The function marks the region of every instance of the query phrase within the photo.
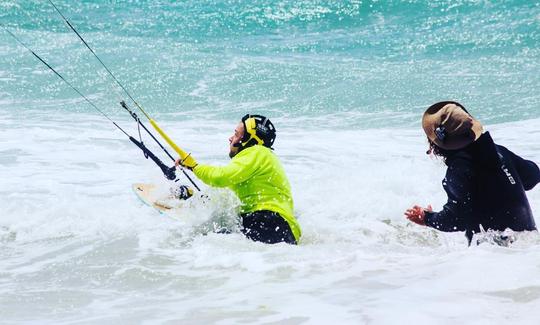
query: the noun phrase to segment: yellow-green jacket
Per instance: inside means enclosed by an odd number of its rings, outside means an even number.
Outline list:
[[[256,145],[243,150],[233,157],[228,165],[220,167],[199,164],[192,170],[198,178],[208,185],[218,187],[228,187],[234,191],[242,203],[241,213],[247,213],[262,210],[268,210],[279,213],[288,223],[296,240],[300,240],[301,232],[300,227],[293,214],[293,201],[289,183],[279,159],[270,149],[261,145]]]

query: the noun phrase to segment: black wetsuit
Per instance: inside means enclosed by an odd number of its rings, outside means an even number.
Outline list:
[[[463,149],[452,152],[446,160],[448,168],[443,182],[443,186],[448,196],[448,201],[440,212],[426,212],[426,225],[445,232],[465,231],[470,244],[474,233],[480,232],[480,225],[486,230],[490,229],[500,231],[510,228],[515,231],[525,231],[536,230],[535,222],[532,213],[525,191],[532,189],[540,180],[540,170],[534,162],[523,159],[502,146],[496,145],[487,131],[475,141]]]
[[[272,244],[281,242],[285,242],[291,244],[297,244],[297,243],[289,225],[285,219],[279,214],[275,212],[266,210],[262,210],[240,215],[241,217],[243,226],[241,230],[244,235],[252,240]]]

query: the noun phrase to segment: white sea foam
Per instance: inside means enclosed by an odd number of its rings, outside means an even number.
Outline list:
[[[240,234],[213,234],[215,225],[233,228],[237,200],[229,191],[204,189],[213,201],[210,205],[193,204],[184,217],[167,217],[140,203],[129,186],[136,182],[154,182],[166,190],[167,184],[157,168],[105,120],[80,114],[53,115],[45,119],[3,111],[0,128],[0,177],[2,184],[0,191],[0,314],[3,322],[84,323],[207,323],[234,324],[244,322],[267,323],[401,323],[405,322],[490,324],[508,320],[531,324],[539,320],[540,282],[536,273],[540,264],[540,239],[536,233],[521,236],[511,248],[486,245],[468,248],[463,234],[446,234],[407,223],[402,211],[416,203],[441,208],[446,198],[440,183],[445,171],[444,165],[425,156],[426,144],[420,129],[340,129],[326,127],[302,129],[292,120],[276,120],[279,132],[274,151],[280,157],[291,180],[298,219],[305,233],[299,246],[259,244],[246,239]],[[227,164],[227,140],[235,122],[162,122],[162,127],[204,163]],[[530,159],[540,162],[539,119],[489,126],[495,140]],[[540,214],[540,190],[536,188],[528,194],[535,214]],[[137,134],[130,121],[120,120],[132,134]]]

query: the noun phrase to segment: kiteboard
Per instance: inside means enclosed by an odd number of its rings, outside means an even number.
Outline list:
[[[157,186],[153,184],[136,183],[132,185],[132,189],[140,200],[147,205],[153,207],[161,213],[169,212],[175,208],[174,204],[169,203],[174,198],[171,196],[163,196],[162,192],[158,190]]]
[[[194,194],[190,193],[189,199],[183,199],[179,198],[178,187],[186,187],[181,185],[170,188],[162,184],[140,183],[132,184],[132,189],[141,202],[159,212],[161,215],[169,217],[188,226],[186,229],[190,229],[204,233],[211,231],[223,233],[223,229],[233,229],[236,225],[236,219],[227,220],[215,219],[216,204],[210,204],[211,200],[206,193],[198,192]]]

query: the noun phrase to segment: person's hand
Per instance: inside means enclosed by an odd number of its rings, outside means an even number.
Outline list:
[[[431,212],[433,211],[432,206],[430,205],[426,208],[421,207],[417,205],[416,205],[411,208],[406,210],[404,214],[407,218],[408,219],[413,222],[420,225],[425,225],[425,213],[426,211]]]
[[[184,157],[181,157],[176,160],[175,162],[175,166],[180,166],[180,165],[191,170],[192,170],[198,165],[196,161],[191,155],[192,154],[188,154]]]

